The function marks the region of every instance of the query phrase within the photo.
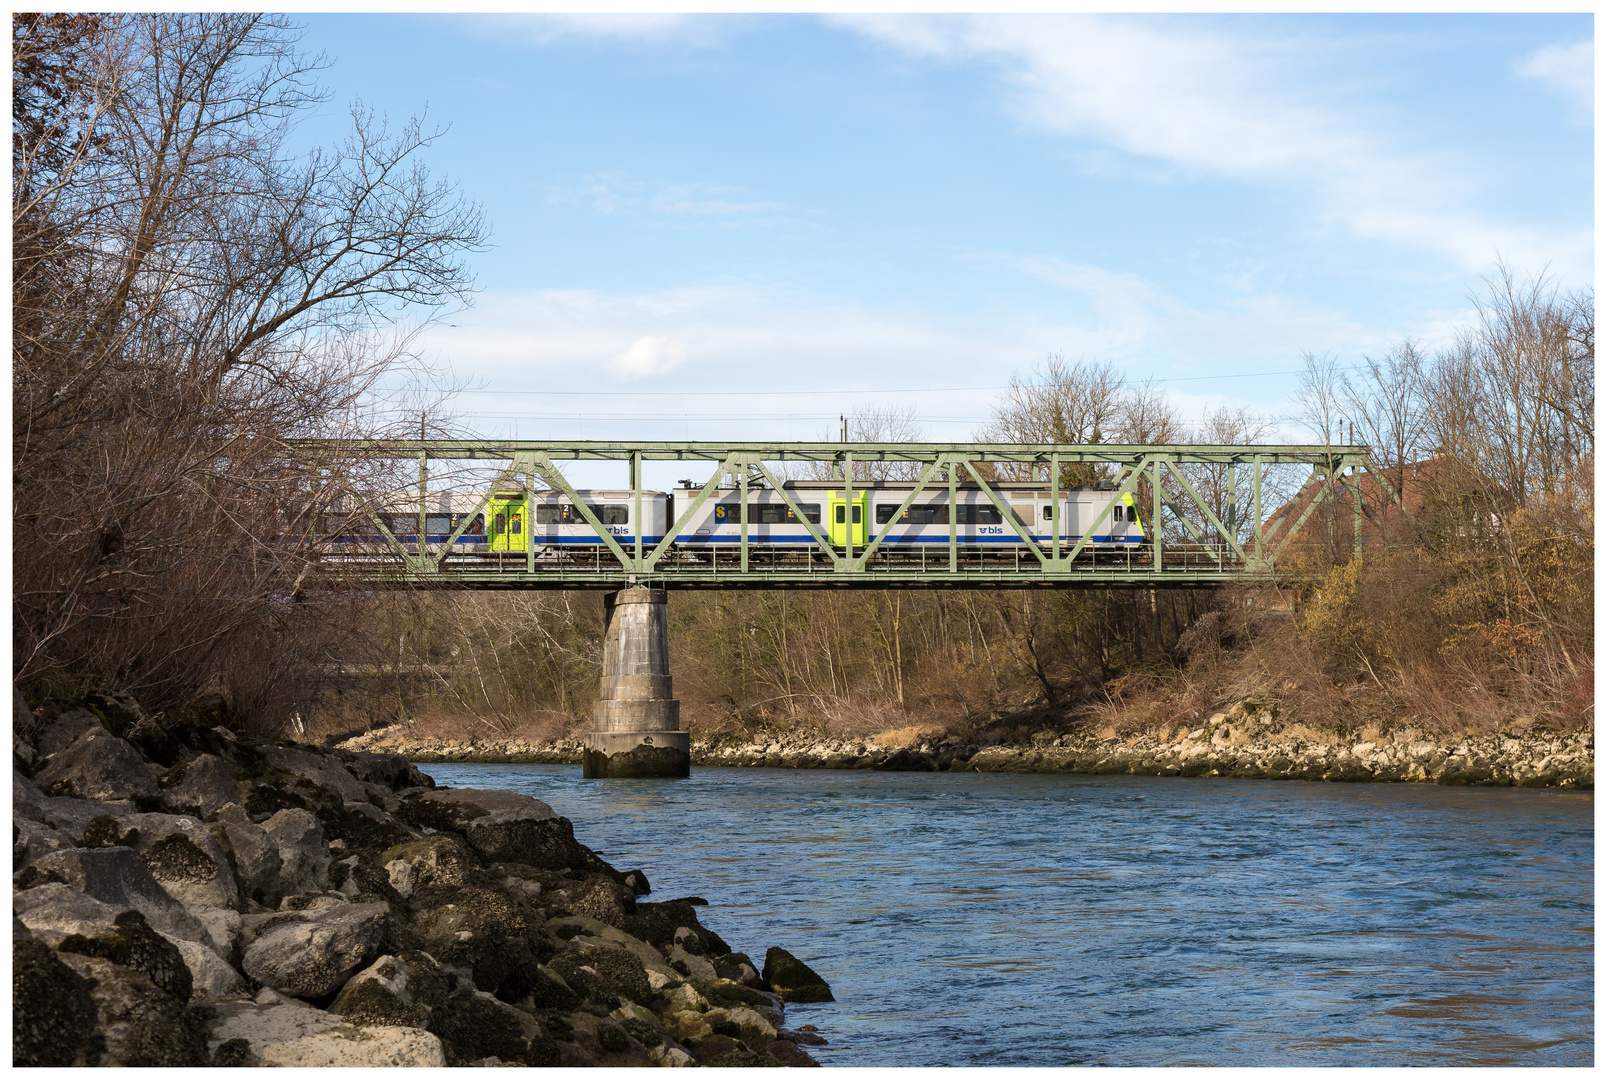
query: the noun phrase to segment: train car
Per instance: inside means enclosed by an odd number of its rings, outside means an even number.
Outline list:
[[[887,533],[880,550],[912,550],[949,543],[949,502],[946,486],[928,486],[901,515],[898,509],[915,485],[907,482],[868,482],[847,493],[840,482],[792,481],[782,485],[809,521],[816,524],[834,546],[865,546],[873,536]],[[1113,486],[1065,489],[1060,492],[1062,545],[1074,544],[1091,528],[1090,544],[1099,549],[1130,549],[1144,543],[1145,531],[1131,495],[1119,496]],[[1004,549],[1025,544],[978,484],[957,486],[954,529],[957,543],[967,549]],[[692,550],[724,548],[741,543],[741,494],[736,489],[718,489],[674,538],[677,546]],[[748,543],[761,547],[805,547],[816,542],[777,490],[749,487]],[[1038,545],[1051,546],[1054,528],[1048,487],[1040,483],[1002,483],[993,485],[1016,522]]]

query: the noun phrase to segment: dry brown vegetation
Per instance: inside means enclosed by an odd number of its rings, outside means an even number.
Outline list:
[[[14,15],[13,264],[13,678],[38,692],[91,683],[133,691],[152,709],[174,708],[206,686],[227,691],[244,719],[288,717],[316,694],[326,654],[357,632],[366,598],[306,586],[313,524],[335,492],[360,478],[360,461],[309,462],[284,452],[285,437],[376,434],[383,425],[362,407],[377,379],[407,363],[407,336],[392,329],[407,312],[421,317],[459,298],[469,279],[460,257],[484,237],[478,209],[430,176],[417,159],[433,137],[414,122],[394,128],[359,108],[348,141],[333,150],[298,154],[287,149],[293,122],[328,98],[315,85],[319,63],[296,52],[296,29],[280,18],[227,14]]]

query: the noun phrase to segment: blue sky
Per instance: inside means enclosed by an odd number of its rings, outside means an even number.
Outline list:
[[[814,438],[835,430],[835,415],[867,405],[912,406],[931,439],[966,439],[987,420],[994,395],[994,388],[1053,353],[1114,361],[1135,379],[1160,378],[1187,418],[1221,403],[1287,417],[1294,378],[1302,350],[1330,351],[1351,363],[1412,335],[1432,348],[1449,341],[1499,254],[1524,271],[1546,267],[1567,288],[1593,281],[1593,22],[1591,16],[915,17],[575,17],[308,15],[303,46],[334,61],[324,80],[336,96],[309,135],[333,128],[354,96],[397,118],[421,111],[451,128],[428,158],[486,207],[496,247],[473,258],[480,290],[473,308],[426,332],[422,348],[481,391],[459,398],[463,425],[487,435],[524,437]]]

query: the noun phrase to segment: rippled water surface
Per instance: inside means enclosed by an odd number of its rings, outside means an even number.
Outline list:
[[[441,784],[526,791],[574,820],[577,836],[621,869],[644,868],[658,898],[704,895],[701,921],[760,962],[766,946],[782,945],[816,968],[833,986],[837,1003],[788,1006],[788,1024],[816,1023],[831,1045],[810,1050],[826,1065],[1592,1065],[1593,797],[1589,793],[1200,779],[698,768],[689,780],[582,780],[578,766],[476,766],[422,765]]]

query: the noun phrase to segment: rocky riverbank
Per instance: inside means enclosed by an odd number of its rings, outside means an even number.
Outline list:
[[[537,799],[504,792],[441,788],[400,755],[266,743],[238,735],[204,714],[158,720],[127,699],[99,695],[30,709],[18,696],[14,716],[14,1064],[26,1066],[815,1065],[804,1046],[825,1044],[812,1026],[786,1027],[786,1004],[832,1000],[824,980],[783,949],[770,948],[761,967],[698,922],[696,897],[649,903],[646,872],[617,870],[575,839],[571,822]]]
[[[1295,780],[1400,782],[1593,789],[1594,733],[1586,731],[1563,734],[1530,731],[1444,736],[1403,726],[1391,732],[1356,735],[1314,731],[1246,701],[1187,728],[1135,733],[1043,730],[1022,744],[987,744],[951,737],[909,745],[892,745],[872,740],[842,740],[795,734],[743,739],[693,740],[691,751],[693,765],[922,771],[1043,772],[1172,776],[1218,776]],[[410,737],[405,727],[393,726],[343,742],[343,749],[396,753],[416,762],[579,764],[582,746],[578,739],[536,742],[494,737],[448,739]]]

